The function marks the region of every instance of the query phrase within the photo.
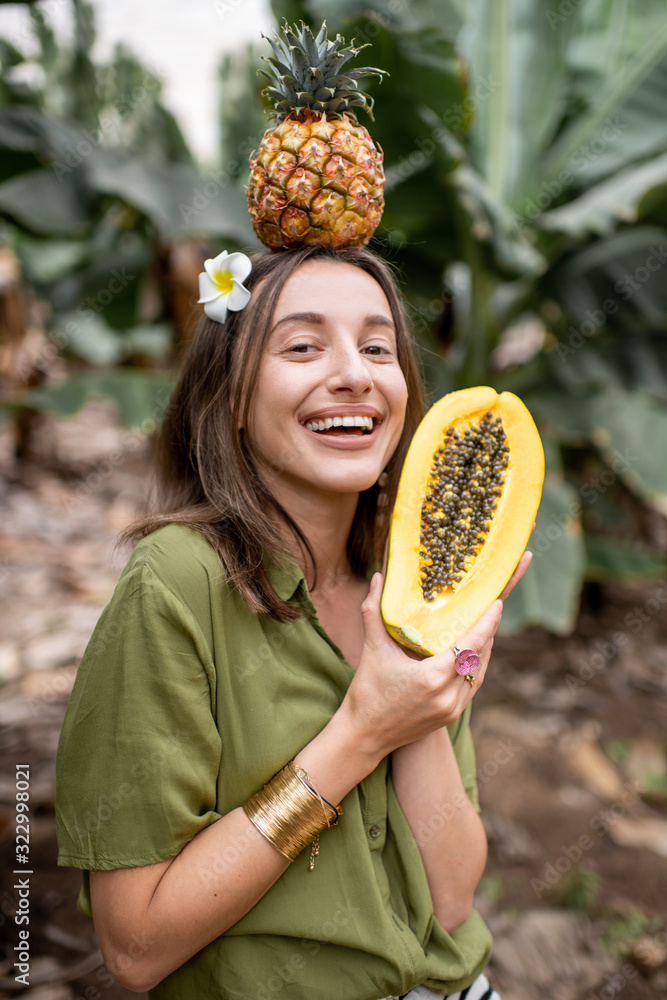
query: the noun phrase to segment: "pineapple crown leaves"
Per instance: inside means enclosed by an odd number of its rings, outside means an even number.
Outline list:
[[[279,118],[294,112],[298,115],[306,110],[339,116],[346,112],[355,120],[355,116],[348,110],[352,107],[359,107],[365,110],[372,119],[373,99],[358,87],[358,79],[375,75],[381,80],[387,71],[372,67],[354,68],[342,72],[344,65],[370,43],[354,48],[354,39],[349,46],[339,33],[333,42],[327,38],[326,22],[323,23],[316,37],[302,20],[299,27],[292,28],[285,19],[282,26],[273,39],[267,38],[275,55],[261,58],[269,68],[258,70],[269,80],[269,85],[261,93],[274,103],[274,117]]]

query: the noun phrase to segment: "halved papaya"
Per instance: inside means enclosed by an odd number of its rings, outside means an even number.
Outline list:
[[[518,397],[506,391],[499,395],[491,387],[476,387],[447,394],[429,409],[413,437],[402,471],[390,528],[387,562],[381,609],[386,628],[399,643],[416,651],[430,655],[454,645],[502,591],[526,547],[540,500],[544,473],[544,457],[540,436],[528,410]]]

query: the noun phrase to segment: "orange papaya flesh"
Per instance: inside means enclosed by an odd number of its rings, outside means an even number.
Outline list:
[[[381,607],[385,627],[400,644],[428,656],[454,645],[502,591],[526,547],[540,501],[544,472],[544,456],[539,433],[525,405],[512,393],[497,394],[491,387],[476,387],[447,394],[428,411],[413,437],[402,471],[390,528],[387,562]]]

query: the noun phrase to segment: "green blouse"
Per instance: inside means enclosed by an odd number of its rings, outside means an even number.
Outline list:
[[[294,563],[271,569],[271,579],[280,596],[303,607],[305,613],[297,622],[285,624],[252,613],[227,583],[217,553],[197,531],[171,524],[138,543],[94,632],[79,669],[61,735],[57,764],[57,804],[59,864],[84,869],[79,907],[90,914],[88,870],[148,865],[175,856],[198,832],[243,803],[321,731],[339,707],[354,672],[319,623],[302,573]],[[321,849],[313,871],[308,870],[309,851],[305,850],[245,916],[151,991],[153,1000],[188,1000],[207,997],[240,1000],[369,1000],[405,992],[419,983],[446,994],[467,986],[485,966],[492,946],[489,932],[475,910],[464,925],[450,935],[434,919],[428,886],[418,847],[396,797],[387,758],[344,798],[340,823],[320,834]],[[449,730],[466,792],[477,809],[475,762],[467,711]]]

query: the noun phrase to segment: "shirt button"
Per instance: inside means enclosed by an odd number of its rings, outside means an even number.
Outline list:
[[[375,839],[381,835],[381,831],[380,826],[374,825],[370,827],[369,832],[370,836]]]

